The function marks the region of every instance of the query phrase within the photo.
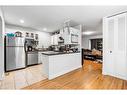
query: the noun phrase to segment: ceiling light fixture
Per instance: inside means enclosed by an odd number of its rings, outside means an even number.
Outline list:
[[[43,28],[43,31],[47,31],[47,28]]]
[[[24,23],[24,19],[23,21],[21,18],[20,23]]]
[[[84,34],[82,35],[90,35],[95,33],[95,31],[87,31],[82,33]]]

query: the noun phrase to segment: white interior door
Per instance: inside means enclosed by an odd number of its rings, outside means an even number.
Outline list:
[[[105,69],[108,74],[114,75],[114,68],[115,70],[114,63],[114,57],[113,56],[114,52],[113,51],[115,47],[114,46],[114,40],[115,28],[115,24],[114,26],[115,21],[113,17],[109,18],[107,18],[106,21],[106,33],[104,34],[105,36],[105,51],[104,49],[105,55],[105,61],[106,65],[105,63],[104,65],[106,69]]]
[[[117,77],[126,79],[127,75],[127,69],[126,54],[126,48],[127,50],[126,45],[126,36],[127,38],[126,34],[127,30],[126,32],[127,23],[126,25],[127,22],[126,19],[127,21],[126,17],[126,13],[118,15],[115,17],[115,33],[114,35],[115,39],[114,43],[115,41],[114,46],[115,44],[114,53],[114,59],[115,69],[115,73]]]
[[[127,55],[126,56],[127,52],[126,53],[127,45],[127,37],[126,39],[127,35],[127,28],[126,30],[127,26],[127,16],[126,18],[127,14],[125,13],[123,14],[122,14],[108,18],[106,18],[105,23],[106,21],[105,25],[105,29],[104,38],[105,42],[103,43],[105,43],[104,48],[104,71],[102,72],[106,72],[109,76],[110,75],[120,78],[125,79],[127,79],[127,63],[126,59]]]

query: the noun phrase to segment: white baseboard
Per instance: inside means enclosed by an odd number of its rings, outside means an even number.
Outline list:
[[[80,68],[82,67],[80,64],[80,66],[72,68],[68,70],[63,71],[52,75],[49,75],[48,79],[50,80],[60,76],[70,72]]]
[[[4,72],[1,77],[0,75],[0,80],[3,80],[4,78]]]
[[[102,72],[103,75],[107,75],[111,76],[125,80],[127,80],[127,77],[123,76],[120,76],[119,74],[119,76],[113,73],[107,72]]]

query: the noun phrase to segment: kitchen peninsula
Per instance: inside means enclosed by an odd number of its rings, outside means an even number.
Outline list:
[[[78,29],[71,27],[67,27],[63,29],[62,29],[58,32],[53,33],[51,41],[52,42],[52,46],[53,46],[51,51],[49,51],[41,52],[41,61],[43,65],[42,64],[43,68],[43,73],[49,80],[57,77],[64,74],[74,70],[82,67],[81,54],[81,34],[80,27],[79,25],[79,29]]]
[[[81,55],[80,51],[76,52],[71,52],[65,53],[67,52],[60,52],[49,51],[45,52],[42,52],[42,56],[43,70],[44,75],[45,75],[49,80],[57,77],[64,74],[79,68],[81,68]]]

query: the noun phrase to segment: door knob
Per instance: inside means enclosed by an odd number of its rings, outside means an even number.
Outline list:
[[[112,53],[112,51],[109,52]]]

